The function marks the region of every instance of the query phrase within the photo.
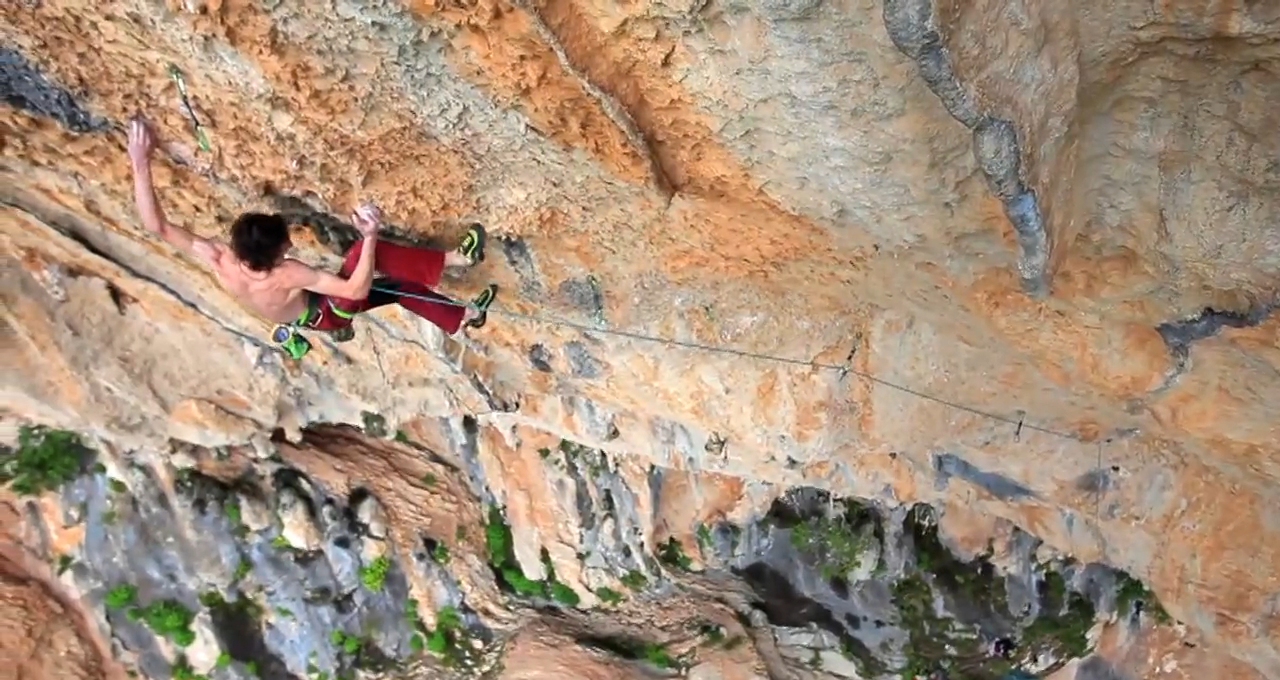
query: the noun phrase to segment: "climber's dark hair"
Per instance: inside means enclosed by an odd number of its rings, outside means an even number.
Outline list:
[[[249,212],[243,214],[236,219],[231,228],[231,241],[234,255],[252,270],[262,272],[270,271],[285,253],[290,244],[288,222],[281,215]]]

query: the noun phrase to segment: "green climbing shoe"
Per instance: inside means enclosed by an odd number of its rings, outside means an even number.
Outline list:
[[[480,293],[471,303],[474,308],[478,310],[479,314],[474,318],[468,321],[467,325],[474,328],[480,328],[484,326],[487,320],[487,313],[489,308],[495,299],[498,288],[497,284],[490,284],[487,288]]]
[[[459,252],[468,259],[469,265],[474,265],[485,260],[485,250],[486,232],[483,226],[477,222],[470,226],[459,247]]]

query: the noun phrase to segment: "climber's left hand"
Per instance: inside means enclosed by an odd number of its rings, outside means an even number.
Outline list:
[[[155,148],[155,139],[150,127],[139,114],[130,121],[128,135],[128,151],[132,161],[136,166],[148,163]]]

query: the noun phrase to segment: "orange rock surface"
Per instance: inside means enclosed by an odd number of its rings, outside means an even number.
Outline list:
[[[1047,239],[1046,296],[1023,292],[1017,233],[979,168],[970,136],[886,32],[882,2],[588,3],[577,0],[265,3],[242,0],[45,0],[3,7],[0,38],[99,123],[81,132],[21,104],[0,109],[0,236],[4,423],[35,421],[77,430],[115,446],[243,445],[280,427],[297,445],[282,454],[334,485],[360,474],[387,505],[393,522],[419,521],[421,462],[380,451],[345,462],[310,452],[300,429],[314,423],[356,423],[373,411],[432,450],[457,456],[468,416],[487,483],[511,513],[518,559],[531,577],[546,547],[562,579],[585,584],[557,486],[537,452],[565,438],[608,451],[634,488],[647,490],[649,465],[668,471],[643,540],[691,543],[699,522],[757,513],[781,490],[801,483],[888,502],[930,501],[966,518],[976,546],[997,517],[1016,523],[1061,553],[1118,566],[1144,579],[1187,635],[1107,641],[1103,654],[1136,678],[1280,677],[1280,314],[1280,127],[1280,11],[1267,2],[981,0],[937,3],[932,20],[975,111],[1014,123],[1023,185],[1036,193]],[[199,265],[142,231],[134,207],[122,124],[137,110],[152,118],[164,144],[154,165],[159,196],[171,219],[206,237],[220,236],[241,210],[280,208],[280,195],[340,216],[362,197],[379,202],[394,225],[416,235],[455,239],[469,219],[489,226],[489,256],[481,270],[445,283],[446,293],[469,297],[491,280],[502,287],[490,324],[459,340],[397,309],[378,311],[342,346],[313,336],[314,351],[295,366],[268,344],[269,325],[240,308]],[[101,677],[102,657],[74,645],[56,599],[15,572],[0,584],[4,640],[53,640],[16,677]],[[558,653],[554,632],[522,637],[505,679],[638,677],[608,664]],[[1208,309],[1251,319],[1186,342],[1160,332]],[[937,471],[946,453],[1027,492],[1017,495]],[[213,151],[199,150],[167,67],[180,66]],[[610,334],[612,330],[784,358],[790,363]],[[298,238],[305,260],[337,264],[319,240]],[[741,678],[733,663],[699,678]]]

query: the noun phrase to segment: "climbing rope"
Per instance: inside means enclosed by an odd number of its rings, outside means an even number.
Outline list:
[[[872,383],[977,416],[1014,426],[1020,431],[1025,429],[1075,441],[1083,441],[1078,435],[1028,423],[1023,419],[1016,419],[989,412],[962,404],[875,376],[847,365],[842,365],[791,358],[721,346],[664,338],[631,331],[600,328],[564,319],[541,315],[524,313],[490,307],[486,313],[522,320],[570,328],[583,332],[596,333],[693,350],[697,350],[788,365],[835,371],[842,375],[852,374]],[[413,298],[433,303],[458,307],[471,307],[471,304],[375,286],[370,289],[393,295]]]

